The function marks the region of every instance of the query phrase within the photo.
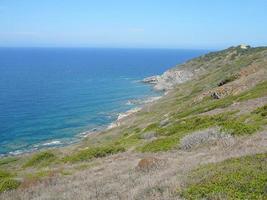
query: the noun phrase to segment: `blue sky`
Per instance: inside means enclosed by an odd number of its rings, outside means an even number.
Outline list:
[[[37,0],[0,0],[0,46],[49,47],[117,47],[164,48],[221,48],[242,43],[250,44],[254,46],[263,45],[267,45],[267,0],[93,0],[45,0],[41,1]]]

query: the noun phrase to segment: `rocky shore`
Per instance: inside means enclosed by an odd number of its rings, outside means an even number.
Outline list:
[[[200,70],[200,69],[194,70],[196,69],[185,69],[182,64],[175,67],[169,70],[168,70],[161,75],[159,75],[148,77],[142,80],[143,82],[148,84],[152,84],[155,90],[164,91],[166,91],[172,89],[175,85],[180,84],[193,79]]]

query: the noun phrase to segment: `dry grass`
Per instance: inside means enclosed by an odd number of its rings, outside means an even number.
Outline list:
[[[234,140],[233,136],[229,135],[230,134],[221,133],[219,128],[209,128],[209,129],[198,131],[192,134],[190,134],[181,139],[180,144],[180,148],[183,150],[190,150],[190,149],[199,147],[203,145],[214,145],[218,143],[221,143],[226,145],[227,146],[231,145],[234,141]]]
[[[36,199],[34,200],[61,199],[67,200],[78,199],[84,200],[93,199],[131,199],[151,199],[155,200],[160,199],[179,199],[177,188],[182,188],[187,174],[193,169],[202,164],[221,161],[229,158],[258,153],[267,152],[267,130],[252,136],[245,136],[237,138],[232,145],[226,146],[220,143],[212,146],[206,146],[190,151],[177,151],[153,154],[142,154],[125,152],[96,160],[101,164],[79,172],[73,175],[64,177],[53,177],[37,184],[33,187],[21,189],[16,191],[11,191],[4,193],[0,196],[0,200],[11,200],[16,199],[21,200]],[[165,164],[158,168],[146,171],[141,171],[136,169],[140,160],[148,157],[155,157],[160,160],[164,160]]]

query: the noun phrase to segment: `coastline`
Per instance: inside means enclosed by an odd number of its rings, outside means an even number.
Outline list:
[[[32,120],[26,110],[21,113],[16,121],[20,123],[13,123],[12,120],[8,121],[12,126],[11,130],[6,129],[2,134],[8,136],[7,139],[3,139],[0,156],[19,155],[24,153],[36,151],[40,149],[49,148],[60,147],[78,143],[86,136],[99,132],[104,131],[108,128],[117,126],[123,118],[133,114],[136,107],[143,107],[143,104],[150,103],[156,100],[167,91],[163,90],[159,91],[155,86],[160,83],[148,84],[143,81],[151,75],[157,76],[162,84],[166,79],[160,78],[166,70],[170,70],[170,67],[202,54],[202,52],[192,50],[188,53],[177,49],[177,60],[173,63],[164,57],[162,58],[166,67],[162,67],[156,62],[151,64],[152,68],[143,72],[143,68],[146,66],[146,62],[136,63],[134,73],[141,71],[136,75],[127,79],[128,75],[118,76],[118,81],[114,83],[116,87],[123,85],[121,80],[127,80],[127,84],[121,88],[125,95],[117,103],[117,105],[109,107],[112,102],[120,98],[109,99],[108,92],[101,92],[99,102],[97,98],[93,97],[93,103],[87,110],[86,106],[90,106],[90,92],[85,95],[79,91],[90,89],[90,85],[83,88],[88,82],[94,79],[83,79],[75,81],[78,83],[85,81],[84,84],[79,84],[82,88],[71,94],[65,106],[55,106],[55,115],[48,112],[41,113],[38,111],[42,111],[42,105],[40,110],[36,109],[35,114],[39,117],[37,121]],[[75,94],[81,95],[83,101],[76,101]],[[31,107],[23,106],[19,107],[27,109],[31,112]],[[80,113],[82,113],[80,123],[78,118]],[[24,135],[20,133],[25,133],[27,138],[23,139]],[[16,138],[13,137],[13,130],[16,134]],[[72,108],[67,112],[64,108]],[[73,119],[65,117],[69,114]],[[98,113],[98,108],[92,109],[95,106],[100,108]],[[55,103],[61,105],[60,100]],[[40,102],[44,105],[45,99]],[[42,122],[47,124],[43,127]],[[62,82],[67,81],[65,77]],[[102,102],[107,104],[102,106]],[[58,59],[61,63],[61,58]],[[140,88],[144,87],[144,89],[137,89]],[[24,126],[24,121],[27,122]],[[134,85],[137,83],[141,85]],[[129,91],[133,89],[133,92]]]
[[[133,115],[140,111],[146,106],[156,102],[164,96],[168,95],[171,90],[173,89],[174,85],[185,82],[191,79],[196,75],[198,71],[193,69],[184,69],[184,63],[179,65],[169,69],[160,75],[155,75],[143,78],[142,80],[138,80],[138,82],[149,86],[155,93],[151,96],[144,97],[135,99],[129,99],[126,103],[127,106],[131,106],[133,107],[123,112],[117,113],[117,118],[109,124],[104,124],[100,126],[95,127],[90,130],[74,134],[69,138],[65,138],[55,139],[36,144],[31,147],[13,151],[6,153],[0,155],[0,157],[17,156],[24,154],[28,154],[45,149],[54,149],[80,144],[84,139],[96,134],[101,134],[101,132],[105,132],[118,127],[127,119]]]
[[[73,136],[73,138],[67,140],[57,139],[49,141],[45,141],[42,143],[33,145],[33,148],[22,150],[24,149],[12,151],[5,154],[0,154],[0,158],[8,157],[13,156],[20,156],[27,155],[43,150],[54,149],[58,149],[68,147],[82,143],[84,139],[96,134],[101,134],[101,132],[107,131],[118,127],[127,119],[143,109],[144,107],[156,102],[157,101],[167,94],[167,92],[161,93],[160,92],[160,91],[155,90],[158,95],[159,96],[150,96],[145,98],[135,99],[129,99],[126,104],[129,105],[129,104],[133,105],[133,108],[117,114],[117,118],[109,124],[93,128],[93,129],[83,132],[77,134]],[[154,90],[153,86],[151,84],[151,89]],[[148,84],[144,82],[143,82],[143,84]]]
[[[113,128],[119,127],[123,121],[129,117],[130,117],[134,114],[140,111],[146,106],[150,104],[155,102],[163,97],[163,95],[160,96],[150,97],[145,100],[143,100],[141,104],[140,102],[137,104],[138,106],[126,111],[126,112],[119,113],[119,114],[116,120],[109,125],[106,129],[107,130],[109,130]]]

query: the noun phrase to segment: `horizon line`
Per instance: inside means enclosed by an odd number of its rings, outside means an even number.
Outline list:
[[[17,48],[26,49],[145,49],[143,50],[148,49],[154,50],[152,49],[158,50],[162,49],[163,50],[216,50],[225,49],[224,47],[220,47],[212,48],[211,47],[203,48],[195,47],[197,48],[189,48],[181,47],[183,48],[175,47],[107,47],[109,46],[105,47],[87,46],[0,46],[0,50],[1,48],[4,49],[13,49]],[[227,48],[231,46],[226,47]]]

